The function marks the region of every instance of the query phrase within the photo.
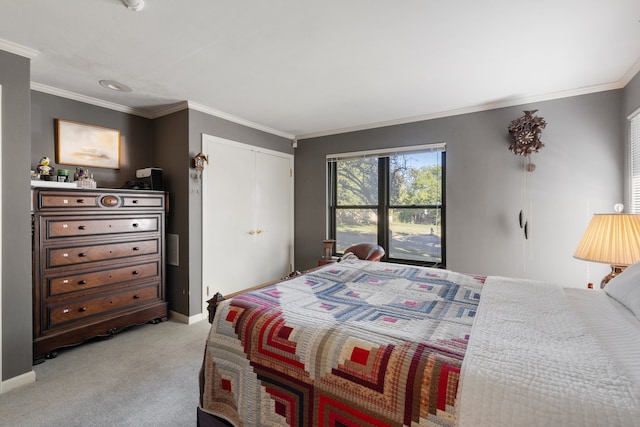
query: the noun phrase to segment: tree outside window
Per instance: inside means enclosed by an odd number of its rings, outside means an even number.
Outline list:
[[[430,265],[444,265],[444,229],[443,225],[444,199],[444,150],[426,150],[421,152],[399,153],[381,156],[340,159],[329,162],[330,225],[330,236],[336,240],[336,252],[341,253],[349,246],[355,243],[366,242],[378,243],[386,249],[385,259]]]

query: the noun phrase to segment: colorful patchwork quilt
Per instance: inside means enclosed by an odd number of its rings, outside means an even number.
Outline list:
[[[456,425],[456,398],[460,369],[485,278],[436,269],[396,264],[355,260],[344,260],[298,277],[223,301],[218,307],[207,342],[202,370],[201,409],[226,420],[237,426],[451,426]]]

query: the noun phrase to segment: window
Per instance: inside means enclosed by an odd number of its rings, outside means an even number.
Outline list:
[[[630,166],[630,213],[636,214],[640,213],[640,110],[638,110],[629,117],[630,125]]]
[[[386,251],[385,260],[436,266],[444,266],[444,173],[445,157],[444,144],[430,146],[412,147],[410,151],[349,153],[328,156],[328,181],[329,236],[336,241],[335,250],[339,255],[353,243],[368,242],[380,244]]]

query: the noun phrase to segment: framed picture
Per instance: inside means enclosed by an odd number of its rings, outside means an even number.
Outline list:
[[[94,167],[116,169],[120,169],[120,130],[58,119],[56,119],[56,163],[68,165]]]

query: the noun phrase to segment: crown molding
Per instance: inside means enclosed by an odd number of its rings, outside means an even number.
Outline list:
[[[466,108],[444,111],[435,113],[392,120],[336,129],[332,130],[318,132],[298,135],[296,140],[315,138],[345,133],[411,123],[448,117],[491,110],[501,108],[570,97],[623,88],[625,85],[621,81],[613,83],[570,90],[535,96],[510,99],[487,103]]]
[[[14,43],[4,39],[0,39],[0,50],[2,50],[18,55],[31,59],[34,58],[40,54],[40,52],[34,49]]]
[[[31,89],[37,91],[89,104],[113,110],[146,118],[152,118],[149,112],[98,99],[57,88],[35,82],[31,82]]]
[[[640,56],[635,62],[629,69],[622,77],[620,81],[622,85],[622,87],[625,87],[640,71]]]
[[[187,101],[188,108],[208,114],[229,121],[258,130],[292,140],[295,139],[295,135],[276,129],[240,118],[236,116],[189,101]]]
[[[31,82],[31,89],[37,91],[109,109],[150,119],[155,119],[161,117],[186,109],[193,109],[232,122],[278,136],[292,140],[296,137],[291,134],[259,124],[195,103],[188,101],[182,101],[168,107],[151,112],[126,106],[71,92],[35,82]]]
[[[176,112],[184,110],[189,108],[187,101],[182,101],[164,108],[161,108],[151,113],[150,118],[153,119],[159,118]]]
[[[190,101],[183,101],[152,112],[125,106],[34,82],[31,82],[31,89],[50,94],[150,119],[159,118],[186,109],[191,109],[251,128],[291,140],[296,140],[316,138],[333,135],[417,122],[466,114],[532,103],[583,95],[605,91],[624,88],[640,71],[640,57],[620,79],[616,82],[541,95],[503,100],[465,108],[366,124],[311,133],[295,135],[263,125]],[[4,40],[0,39],[0,49],[3,49]]]

